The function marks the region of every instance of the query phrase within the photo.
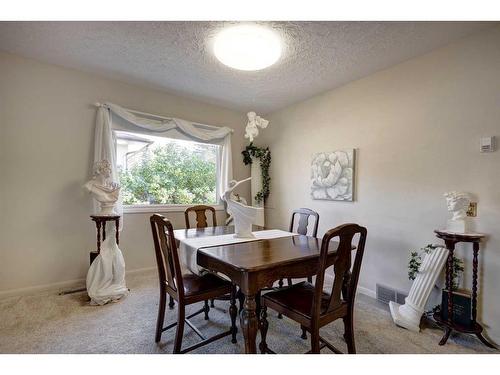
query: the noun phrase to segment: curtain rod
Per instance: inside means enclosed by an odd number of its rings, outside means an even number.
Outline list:
[[[172,118],[170,117],[166,117],[154,114],[152,114],[135,110],[129,109],[130,108],[121,107],[128,111],[136,114],[143,115],[149,117],[165,120],[172,120]],[[198,123],[193,122],[193,124],[210,128],[216,128],[214,129],[221,128],[217,126]],[[105,103],[96,102],[95,101],[94,106],[98,108],[101,107],[106,107]]]

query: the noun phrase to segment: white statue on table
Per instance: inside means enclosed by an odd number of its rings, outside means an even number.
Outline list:
[[[448,220],[447,225],[447,230],[451,232],[462,233],[466,233],[468,229],[467,227],[466,214],[469,207],[470,202],[470,198],[469,194],[462,192],[452,191],[444,194],[446,200],[448,211],[452,213],[452,217]]]
[[[254,138],[258,137],[259,132],[258,127],[264,129],[268,126],[269,122],[269,121],[259,116],[254,112],[248,112],[247,114],[248,120],[247,127],[246,125],[245,132],[245,138],[249,139],[250,142],[253,142]]]
[[[110,163],[106,159],[96,163],[93,178],[84,185],[84,188],[92,195],[94,199],[100,203],[101,210],[98,214],[103,216],[110,215],[115,215],[118,214],[114,211],[115,205],[119,197],[120,189],[120,185],[117,183],[112,181],[111,176],[112,172]]]
[[[224,199],[227,204],[227,211],[234,220],[235,232],[234,236],[237,238],[254,238],[252,231],[252,225],[255,221],[258,212],[262,211],[264,208],[255,207],[246,205],[233,199],[232,192],[235,188],[244,182],[251,180],[251,177],[238,182],[234,180],[230,181],[228,189],[224,193]]]

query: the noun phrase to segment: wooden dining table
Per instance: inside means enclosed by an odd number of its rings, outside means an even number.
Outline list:
[[[210,247],[200,248],[197,252],[197,261],[198,265],[210,271],[226,275],[234,284],[238,285],[245,298],[240,316],[240,321],[245,343],[245,353],[256,353],[256,338],[259,325],[259,321],[256,310],[257,306],[256,299],[260,294],[261,290],[272,285],[276,280],[288,278],[303,278],[317,274],[321,241],[317,238],[301,235],[293,235],[288,237],[260,240]],[[195,229],[179,229],[174,231],[175,238],[179,241],[188,238],[220,235],[234,233],[234,226],[219,226]],[[333,256],[337,246],[331,246]]]

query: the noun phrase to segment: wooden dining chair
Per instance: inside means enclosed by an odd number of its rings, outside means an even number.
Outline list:
[[[155,342],[159,342],[163,332],[177,325],[173,353],[185,353],[232,334],[232,342],[236,344],[236,335],[237,331],[236,324],[237,308],[235,302],[236,291],[234,284],[208,272],[200,276],[192,274],[182,275],[176,243],[171,223],[161,215],[155,214],[150,217],[150,222],[152,231],[160,284],[160,298],[155,338]],[[207,320],[209,309],[207,300],[227,294],[231,295],[229,312],[231,320],[231,327],[228,331],[220,333],[207,339],[188,319],[204,312]],[[167,294],[177,301],[178,309],[177,322],[163,328]],[[203,341],[182,350],[182,341],[185,322]],[[204,308],[185,317],[185,306],[204,301]]]
[[[205,205],[198,205],[189,207],[184,211],[186,230],[191,228],[190,224],[189,213],[191,212],[195,212],[196,224],[196,228],[204,228],[208,227],[208,223],[206,213],[208,211],[210,211],[212,215],[212,226],[217,226],[216,213],[215,209],[213,207]],[[174,302],[170,299],[169,306],[172,310]],[[211,307],[215,307],[214,302],[214,298],[211,301]],[[227,301],[229,296],[225,296],[222,299]]]
[[[313,237],[317,236],[318,227],[319,223],[319,215],[317,212],[307,208],[298,208],[300,209],[295,209],[292,213],[290,224],[289,231],[303,235],[309,235]],[[312,227],[312,231],[309,231],[309,220],[310,216],[314,218],[314,226]],[[294,232],[295,220],[298,215],[298,219],[297,228]],[[283,279],[280,279],[278,283],[279,287],[283,287]],[[287,278],[288,285],[292,285],[292,278]],[[312,277],[308,277],[307,280],[312,283]]]
[[[342,317],[344,325],[344,338],[347,344],[347,349],[350,354],[356,353],[354,337],[353,318],[354,302],[367,234],[367,229],[356,224],[345,224],[328,231],[323,237],[318,266],[315,285],[308,282],[303,282],[270,292],[261,296],[261,310],[260,329],[262,340],[259,346],[262,353],[273,352],[267,347],[266,338],[268,328],[267,313],[268,307],[284,315],[297,322],[311,334],[311,350],[307,353],[319,353],[322,348],[326,346],[335,353],[342,353],[318,334],[320,328]],[[334,271],[334,279],[330,294],[324,291],[325,270],[333,265]],[[338,247],[334,253],[328,251],[332,238],[339,238]],[[355,251],[354,263],[351,268],[351,253]],[[358,236],[358,242],[354,248],[353,245],[354,236]]]
[[[196,228],[204,228],[208,226],[207,218],[206,213],[207,211],[211,211],[212,215],[212,226],[217,226],[216,216],[216,212],[214,208],[210,206],[202,205],[198,205],[187,208],[184,213],[186,229],[191,229],[190,223],[189,212],[195,212],[196,216]]]

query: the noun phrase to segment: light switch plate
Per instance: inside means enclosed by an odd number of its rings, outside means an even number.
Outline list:
[[[466,214],[469,217],[477,217],[477,202],[470,202],[469,207]]]

